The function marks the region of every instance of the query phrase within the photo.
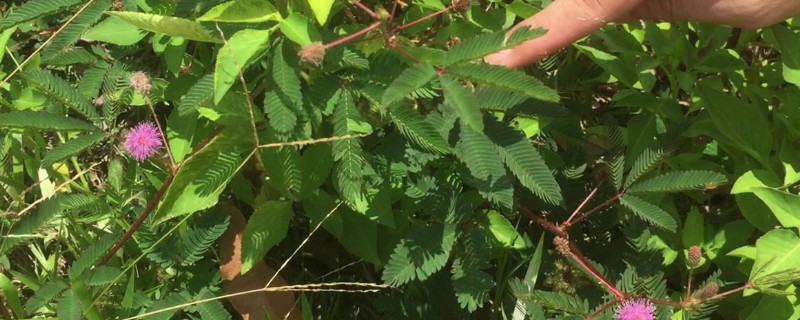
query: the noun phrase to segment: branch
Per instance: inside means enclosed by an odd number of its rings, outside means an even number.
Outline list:
[[[564,229],[568,229],[572,226],[581,222],[588,218],[590,215],[606,207],[616,201],[620,198],[625,194],[625,190],[622,190],[613,197],[607,200],[601,204],[593,208],[586,213],[580,216],[573,221],[564,223]]]
[[[340,38],[334,41],[324,45],[326,50],[351,40],[367,33],[377,28],[382,25],[382,21],[378,21],[365,28],[354,33]]]
[[[392,33],[408,28],[426,20],[427,20],[442,14],[451,10],[455,7],[451,3],[451,5],[445,8],[417,19],[413,21],[403,25],[398,26],[394,28]]]

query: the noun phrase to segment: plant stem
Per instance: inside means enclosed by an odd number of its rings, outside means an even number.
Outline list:
[[[565,235],[563,231],[560,227],[537,215],[529,210],[525,208],[520,207],[520,211],[525,215],[531,220],[541,225],[555,234],[563,237]]]
[[[612,284],[611,284],[609,280],[602,276],[598,270],[593,267],[589,261],[585,258],[577,247],[568,239],[569,250],[568,252],[571,258],[577,262],[582,268],[588,272],[606,287],[606,289],[616,296],[617,298],[621,300],[625,298],[626,294],[621,291]]]
[[[576,214],[580,212],[587,203],[595,196],[599,189],[600,185],[597,185],[582,202],[573,212],[570,216],[564,223],[564,225],[569,225],[572,220],[576,215]]]
[[[152,103],[149,96],[145,95],[145,99],[149,107],[151,113],[159,131],[166,150],[170,160],[170,171],[174,174],[177,168],[177,164],[176,163],[167,139],[166,134],[161,125]]]
[[[369,15],[375,20],[380,20],[379,16],[372,10],[368,7],[361,3],[361,1],[354,1],[354,4],[358,7],[364,11]]]
[[[607,200],[601,204],[593,208],[586,213],[580,216],[573,221],[564,224],[564,228],[567,229],[576,224],[580,223],[586,219],[592,214],[606,207],[616,201],[620,198],[625,194],[625,190],[621,191],[613,197]]]
[[[453,5],[450,5],[450,6],[420,18],[406,24],[395,27],[392,33],[408,28],[421,22],[430,19],[453,9]]]
[[[354,33],[340,38],[334,41],[324,45],[325,49],[329,49],[338,45],[346,42],[365,34],[372,30],[378,28],[383,23],[380,21],[378,21],[365,28]]]
[[[752,285],[749,283],[747,283],[737,288],[724,292],[720,293],[708,298],[704,299],[701,303],[707,302],[708,301],[717,299],[722,298],[729,295],[751,288]]]
[[[685,303],[689,301],[690,296],[691,292],[692,282],[694,266],[690,266],[689,275],[688,273],[687,290],[684,299],[684,301]]]

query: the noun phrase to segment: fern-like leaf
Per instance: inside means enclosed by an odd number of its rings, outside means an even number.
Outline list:
[[[474,60],[484,57],[489,54],[500,51],[508,47],[512,47],[545,34],[544,29],[538,29],[520,28],[506,39],[506,31],[501,31],[480,35],[475,37],[463,40],[451,48],[446,54],[444,58],[444,65],[448,66],[460,62]]]
[[[446,140],[437,132],[435,127],[429,123],[425,121],[425,118],[409,105],[401,103],[395,103],[390,106],[389,109],[393,121],[402,134],[419,146],[427,150],[435,153],[444,154],[448,152],[449,146]]]
[[[659,207],[636,196],[626,194],[620,198],[620,203],[629,209],[638,216],[649,223],[657,227],[673,232],[677,229],[677,224],[674,218],[665,211]]]
[[[461,307],[471,312],[482,306],[484,302],[488,300],[490,291],[493,285],[493,277],[484,271],[489,265],[488,261],[491,259],[491,251],[492,247],[485,230],[473,230],[465,234],[461,245],[460,256],[454,260],[451,271],[454,291],[458,302]]]
[[[0,239],[0,254],[4,254],[15,245],[20,243],[24,240],[23,236],[29,236],[44,225],[62,211],[60,204],[60,196],[55,196],[40,204],[38,209],[21,217],[19,221],[11,227],[6,236]]]
[[[25,303],[25,309],[32,314],[37,310],[49,303],[68,287],[66,282],[60,279],[43,284],[39,289],[35,291],[33,296]]]
[[[66,81],[44,70],[29,70],[21,74],[31,83],[64,105],[73,109],[80,113],[90,120],[96,120],[99,116],[95,109],[87,98],[81,94]]]
[[[515,290],[514,295],[519,299],[530,304],[540,305],[548,309],[559,311],[574,315],[579,315],[584,316],[588,314],[590,310],[588,300],[583,300],[578,297],[573,296],[562,293],[534,290],[529,293]]]
[[[64,66],[76,64],[91,64],[97,62],[100,58],[94,53],[84,48],[80,47],[72,47],[71,49],[62,51],[49,58],[47,61],[47,64],[53,66]]]
[[[43,159],[41,166],[44,167],[48,167],[54,163],[63,160],[80,152],[105,139],[106,137],[105,133],[96,133],[92,134],[84,135],[80,137],[72,139],[54,148],[47,153]]]
[[[296,65],[296,59],[289,60],[289,57],[296,57],[296,53],[293,55],[287,52],[291,46],[287,46],[282,43],[275,49],[272,61],[272,75],[274,83],[287,98],[293,103],[300,103],[302,100],[301,85]]]
[[[78,91],[86,97],[91,98],[97,97],[102,85],[107,72],[112,65],[104,61],[100,61],[89,66],[83,73],[82,77],[77,86]]]
[[[658,164],[666,158],[669,152],[663,149],[657,148],[648,148],[637,158],[627,176],[625,183],[626,188],[634,183],[645,174],[655,168],[657,164]]]
[[[73,280],[77,279],[82,275],[98,261],[104,256],[118,238],[117,234],[111,233],[99,237],[99,239],[84,250],[80,257],[73,263],[69,270],[69,278]]]
[[[200,107],[209,102],[213,96],[214,92],[214,73],[209,73],[198,80],[189,90],[181,100],[178,105],[178,112],[182,115],[186,115],[196,110]]]
[[[691,190],[701,188],[707,186],[713,186],[723,184],[727,182],[725,175],[713,171],[697,170],[690,170],[686,171],[675,171],[660,175],[638,183],[628,188],[628,192],[632,193],[641,192],[673,192]]]
[[[119,268],[110,266],[97,266],[97,267],[87,272],[85,278],[85,284],[91,286],[97,286],[106,285],[116,280],[121,273],[121,271]]]
[[[485,84],[507,90],[521,93],[535,99],[553,102],[559,102],[559,97],[557,92],[547,87],[537,79],[527,75],[521,71],[515,70],[500,66],[481,64],[464,64],[450,67],[446,70],[452,74],[471,81]]]
[[[148,306],[147,311],[149,312],[166,309],[172,307],[183,304],[191,300],[192,300],[192,296],[185,290],[178,292],[174,292],[165,297],[164,299],[154,302]],[[170,319],[174,315],[182,309],[174,309],[172,310],[166,311],[155,314],[145,318],[149,320],[166,320]]]
[[[197,222],[182,238],[182,250],[180,254],[182,264],[186,265],[191,264],[203,258],[203,255],[226,230],[229,224],[229,217],[217,214],[205,214],[198,218]]]
[[[64,292],[59,300],[57,305],[56,312],[58,319],[65,320],[80,320],[82,317],[82,310],[80,301],[74,289],[69,289]]]
[[[486,117],[486,133],[496,146],[500,157],[513,174],[519,179],[522,185],[547,202],[558,205],[563,199],[560,188],[548,167],[537,150],[525,137],[522,133],[491,117]]]
[[[5,29],[12,26],[35,19],[42,16],[54,13],[59,11],[82,3],[82,0],[31,0],[16,8],[0,23],[0,29]]]
[[[7,113],[0,114],[0,128],[14,128],[33,129],[49,131],[99,131],[100,129],[88,123],[74,118],[70,118],[46,112],[24,111]]]
[[[332,150],[336,165],[335,172],[337,180],[337,187],[344,198],[351,202],[359,198],[361,193],[363,176],[363,171],[367,163],[362,153],[361,142],[356,138],[333,141]],[[369,125],[362,121],[355,106],[351,92],[346,91],[342,91],[333,116],[334,126],[334,136],[343,136],[361,133],[365,131],[363,127]]]
[[[479,106],[475,98],[473,93],[464,88],[455,78],[447,75],[443,75],[439,77],[441,85],[444,91],[445,99],[445,103],[451,107],[456,112],[463,123],[477,131],[483,131],[484,126]]]
[[[386,106],[390,105],[406,97],[432,80],[436,75],[436,70],[430,64],[424,63],[419,63],[409,67],[398,76],[384,92],[382,99],[382,104]]]
[[[218,300],[212,300],[196,305],[197,312],[200,314],[200,319],[205,320],[220,320],[231,319],[231,314],[227,311],[222,303]],[[206,288],[204,288],[197,294],[196,298],[197,300],[210,299],[218,296]]]
[[[466,126],[461,128],[461,140],[456,147],[457,156],[464,162],[476,181],[478,191],[487,199],[508,209],[513,208],[513,187],[505,169],[502,164],[495,147],[491,140],[481,132],[475,131]]]
[[[100,0],[89,6],[74,19],[71,23],[61,30],[59,34],[53,37],[49,45],[42,50],[42,59],[47,61],[61,53],[75,43],[87,29],[101,18],[103,14],[111,5],[111,0]]]
[[[456,234],[454,225],[432,225],[418,228],[412,232],[408,238],[404,239],[397,245],[384,270],[382,278],[385,283],[394,286],[398,286],[415,279],[424,280],[443,267],[447,262],[454,243]]]

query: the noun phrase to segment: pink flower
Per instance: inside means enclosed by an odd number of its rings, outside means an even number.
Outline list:
[[[615,317],[618,320],[654,320],[655,318],[653,314],[655,311],[655,306],[650,302],[644,299],[630,299],[623,302],[621,306],[617,309]]]
[[[156,126],[149,122],[144,122],[131,129],[127,135],[125,142],[125,146],[132,157],[138,161],[142,161],[155,154],[162,145],[161,136]]]

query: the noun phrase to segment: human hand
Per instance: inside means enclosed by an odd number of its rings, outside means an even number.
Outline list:
[[[485,62],[515,68],[535,62],[604,26],[608,22],[626,22],[640,19],[674,21],[698,21],[730,25],[736,27],[751,29],[764,27],[784,20],[800,12],[800,1],[796,0],[617,0],[556,0],[540,12],[515,26],[511,32],[520,27],[540,27],[548,30],[547,34],[524,43],[514,48],[502,51],[486,57]]]

